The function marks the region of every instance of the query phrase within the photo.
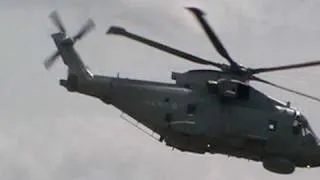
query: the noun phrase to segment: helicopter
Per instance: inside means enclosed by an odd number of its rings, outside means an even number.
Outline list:
[[[202,154],[221,154],[250,160],[262,163],[263,168],[273,173],[284,174],[293,174],[297,168],[311,168],[320,166],[320,141],[312,129],[306,117],[299,111],[290,105],[267,95],[250,85],[250,81],[260,82],[319,102],[320,99],[273,83],[257,77],[256,74],[284,70],[302,68],[320,65],[320,61],[302,63],[263,68],[250,68],[242,65],[233,60],[210,25],[205,17],[205,12],[198,8],[192,7],[186,7],[199,23],[214,47],[219,54],[227,60],[228,64],[213,62],[173,48],[130,32],[119,26],[112,26],[106,31],[106,35],[115,35],[131,39],[195,63],[212,66],[219,69],[197,69],[184,72],[172,72],[171,78],[175,83],[168,83],[93,74],[81,59],[74,47],[75,43],[95,27],[94,21],[90,18],[75,36],[69,37],[57,11],[51,12],[50,17],[60,32],[50,34],[57,48],[57,50],[43,62],[48,71],[60,56],[68,70],[66,79],[60,79],[59,84],[72,93],[77,93],[99,99],[104,103],[122,111],[147,128],[159,135],[159,142],[183,152]]]

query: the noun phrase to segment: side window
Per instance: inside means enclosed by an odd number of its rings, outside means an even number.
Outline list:
[[[302,127],[300,122],[296,120],[295,120],[293,124],[292,131],[293,134],[296,135],[301,135],[302,131]]]
[[[188,116],[193,116],[195,113],[197,108],[196,104],[187,104],[187,107],[186,112]]]
[[[218,87],[217,83],[214,83],[208,82],[207,85],[208,92],[213,94],[217,94],[218,92]]]
[[[277,128],[277,121],[273,120],[269,120],[268,126],[268,130],[272,132],[275,132]]]

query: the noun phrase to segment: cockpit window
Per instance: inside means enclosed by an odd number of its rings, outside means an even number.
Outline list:
[[[304,127],[305,135],[310,134],[316,138],[317,138],[316,135],[312,129],[307,121],[305,120],[304,123]],[[303,116],[302,115],[302,119],[305,119]]]
[[[293,133],[297,135],[303,135],[301,136],[311,135],[316,138],[316,136],[313,131],[309,125],[309,124],[304,116],[299,113],[297,113],[295,117],[295,119],[293,123]]]
[[[320,145],[320,141],[319,139],[310,126],[305,116],[304,116],[300,113],[297,111],[295,111],[294,115],[294,119],[292,127],[292,133],[295,135],[305,137],[309,139],[311,138],[317,145]]]
[[[293,126],[292,130],[294,135],[302,135],[302,129],[301,122],[297,121],[299,120],[294,120],[293,125]]]

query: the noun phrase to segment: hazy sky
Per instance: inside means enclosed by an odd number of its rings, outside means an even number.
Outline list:
[[[241,159],[231,158],[219,155],[197,155],[174,150],[148,137],[119,118],[120,111],[111,106],[107,106],[98,100],[76,94],[69,93],[58,84],[58,80],[66,76],[66,69],[59,60],[49,73],[43,66],[43,60],[55,50],[49,34],[56,31],[47,16],[54,8],[59,11],[70,35],[73,35],[88,17],[92,17],[96,23],[96,29],[75,46],[85,62],[97,74],[116,75],[117,71],[123,77],[170,82],[170,71],[182,72],[195,68],[210,68],[190,63],[129,40],[113,36],[106,36],[105,32],[111,24],[124,26],[132,31],[206,58],[222,62],[222,58],[218,56],[194,18],[183,7],[187,5],[195,5],[207,12],[207,17],[232,56],[242,64],[252,67],[268,66],[319,59],[320,31],[320,1],[316,0],[207,0],[197,0],[191,1],[173,0],[93,0],[89,1],[81,0],[12,0],[0,3],[0,43],[1,47],[0,62],[0,179],[7,180],[41,180],[45,179],[52,180],[98,180],[105,179],[164,180],[179,179],[188,180],[201,179],[205,180],[258,179],[284,179],[297,180],[303,178],[318,179],[320,169],[304,170],[297,169],[295,174],[287,176],[276,175],[263,169],[261,164]],[[266,79],[315,95],[320,96],[319,75],[319,68],[309,68],[304,70],[280,72],[260,75]],[[320,124],[318,116],[320,105],[312,101],[272,88],[259,84],[252,84],[257,88],[264,91],[270,95],[285,101],[289,100],[308,117],[316,132],[320,135]]]

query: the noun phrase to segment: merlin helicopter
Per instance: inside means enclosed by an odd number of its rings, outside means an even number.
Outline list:
[[[45,61],[44,65],[49,70],[60,55],[68,70],[66,79],[60,79],[60,85],[64,87],[70,92],[78,93],[96,98],[107,104],[111,105],[125,113],[160,136],[159,141],[165,143],[166,145],[184,152],[220,154],[261,162],[264,168],[272,172],[282,174],[290,174],[294,172],[296,167],[309,168],[320,166],[320,146],[318,138],[310,126],[306,117],[300,112],[287,103],[282,102],[269,96],[250,85],[250,81],[256,81],[294,93],[319,102],[320,99],[273,83],[257,77],[256,74],[308,67],[320,65],[320,61],[302,63],[263,68],[250,68],[239,64],[231,57],[205,18],[205,13],[197,8],[189,7],[187,8],[199,23],[214,47],[219,54],[227,60],[228,64],[223,64],[203,59],[160,43],[129,32],[125,28],[117,26],[111,26],[105,34],[122,36],[145,44],[171,54],[195,63],[212,66],[217,69],[200,69],[183,72],[172,72],[172,79],[175,83],[168,83],[107,76],[93,74],[83,62],[74,47],[75,43],[94,28],[94,23],[90,19],[75,36],[69,37],[57,12],[53,12],[50,16],[59,31],[51,36],[57,48],[56,52]]]

